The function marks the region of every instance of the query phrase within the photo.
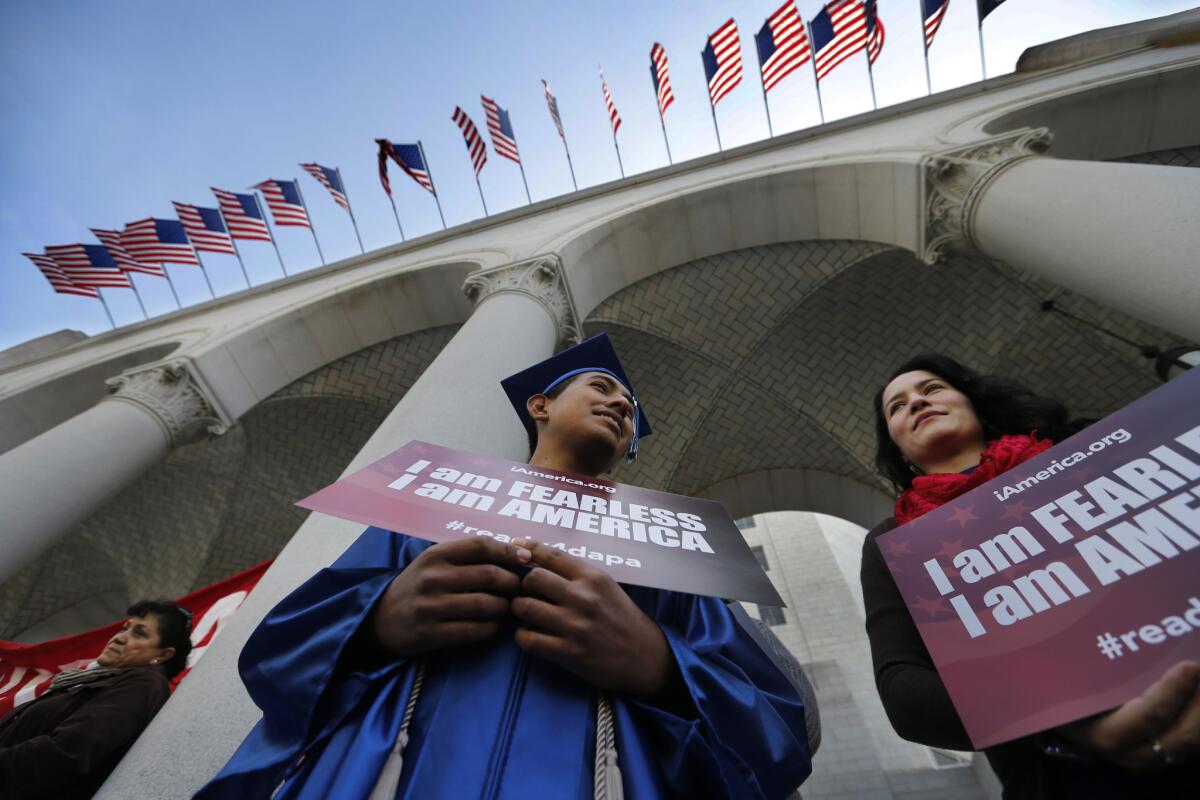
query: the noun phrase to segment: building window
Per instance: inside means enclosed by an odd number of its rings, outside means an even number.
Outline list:
[[[785,624],[785,619],[782,607],[773,606],[759,605],[759,614],[760,620],[768,625],[773,626],[781,625]]]
[[[769,565],[762,546],[753,546],[751,550],[761,568],[765,571],[769,571]]]
[[[736,527],[740,530],[747,530],[755,527],[755,522],[753,517],[746,517],[735,520]]]

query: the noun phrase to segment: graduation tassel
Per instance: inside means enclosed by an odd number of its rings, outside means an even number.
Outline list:
[[[616,748],[612,706],[608,696],[600,691],[597,698],[597,712],[594,779],[594,800],[624,800],[623,785]]]
[[[403,770],[403,752],[409,740],[408,731],[422,686],[425,672],[425,662],[419,662],[402,719],[399,732],[369,799],[370,800],[395,800]]]

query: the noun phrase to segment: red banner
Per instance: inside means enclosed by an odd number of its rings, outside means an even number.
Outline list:
[[[108,640],[118,631],[125,619],[121,619],[100,628],[34,645],[24,645],[0,640],[0,718],[16,706],[34,699],[47,690],[54,676],[67,669],[80,669],[92,664]],[[232,614],[237,610],[272,562],[267,561],[181,598],[175,601],[193,612],[194,616],[191,638],[193,646],[186,668],[171,682],[173,689],[203,654]]]

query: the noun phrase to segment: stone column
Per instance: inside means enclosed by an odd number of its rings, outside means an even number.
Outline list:
[[[972,252],[1010,264],[1196,342],[1200,340],[1200,283],[1197,267],[1200,250],[1200,228],[1195,219],[1200,203],[1200,170],[1137,164],[1063,160],[1036,156],[1050,146],[1051,133],[1046,128],[1020,130],[925,158],[925,218],[923,257],[930,264],[950,252]]]
[[[578,342],[580,329],[558,257],[547,256],[472,274],[462,288],[477,305],[474,312],[371,437],[344,472],[353,472],[413,439],[520,461],[528,457],[526,435],[499,385],[499,380],[551,355],[558,345]],[[319,514],[311,514],[231,621],[97,795],[102,800],[189,798],[222,767],[261,714],[247,696],[237,672],[237,660],[244,642],[262,618],[284,595],[337,558],[354,540],[365,526]]]
[[[129,372],[107,381],[114,393],[89,409],[0,456],[0,508],[5,509],[5,520],[0,526],[0,585],[6,581],[152,466],[166,457],[172,448],[207,433],[223,433],[230,424],[187,361],[179,360]]]

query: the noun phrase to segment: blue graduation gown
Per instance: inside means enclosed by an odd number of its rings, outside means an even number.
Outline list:
[[[272,609],[248,641],[238,662],[242,679],[264,715],[220,773],[195,796],[200,799],[274,797],[278,800],[369,797],[397,735],[415,672],[415,661],[402,658],[355,671],[338,660],[392,579],[431,543],[371,527],[330,567],[321,571]],[[802,700],[718,599],[626,585],[633,601],[662,627],[699,716],[688,720],[648,704],[612,695],[616,743],[626,798],[693,797],[780,798],[792,791],[811,771]],[[507,633],[491,640],[425,655],[426,673],[404,753],[399,798],[592,798],[596,689],[560,667],[522,652]]]

